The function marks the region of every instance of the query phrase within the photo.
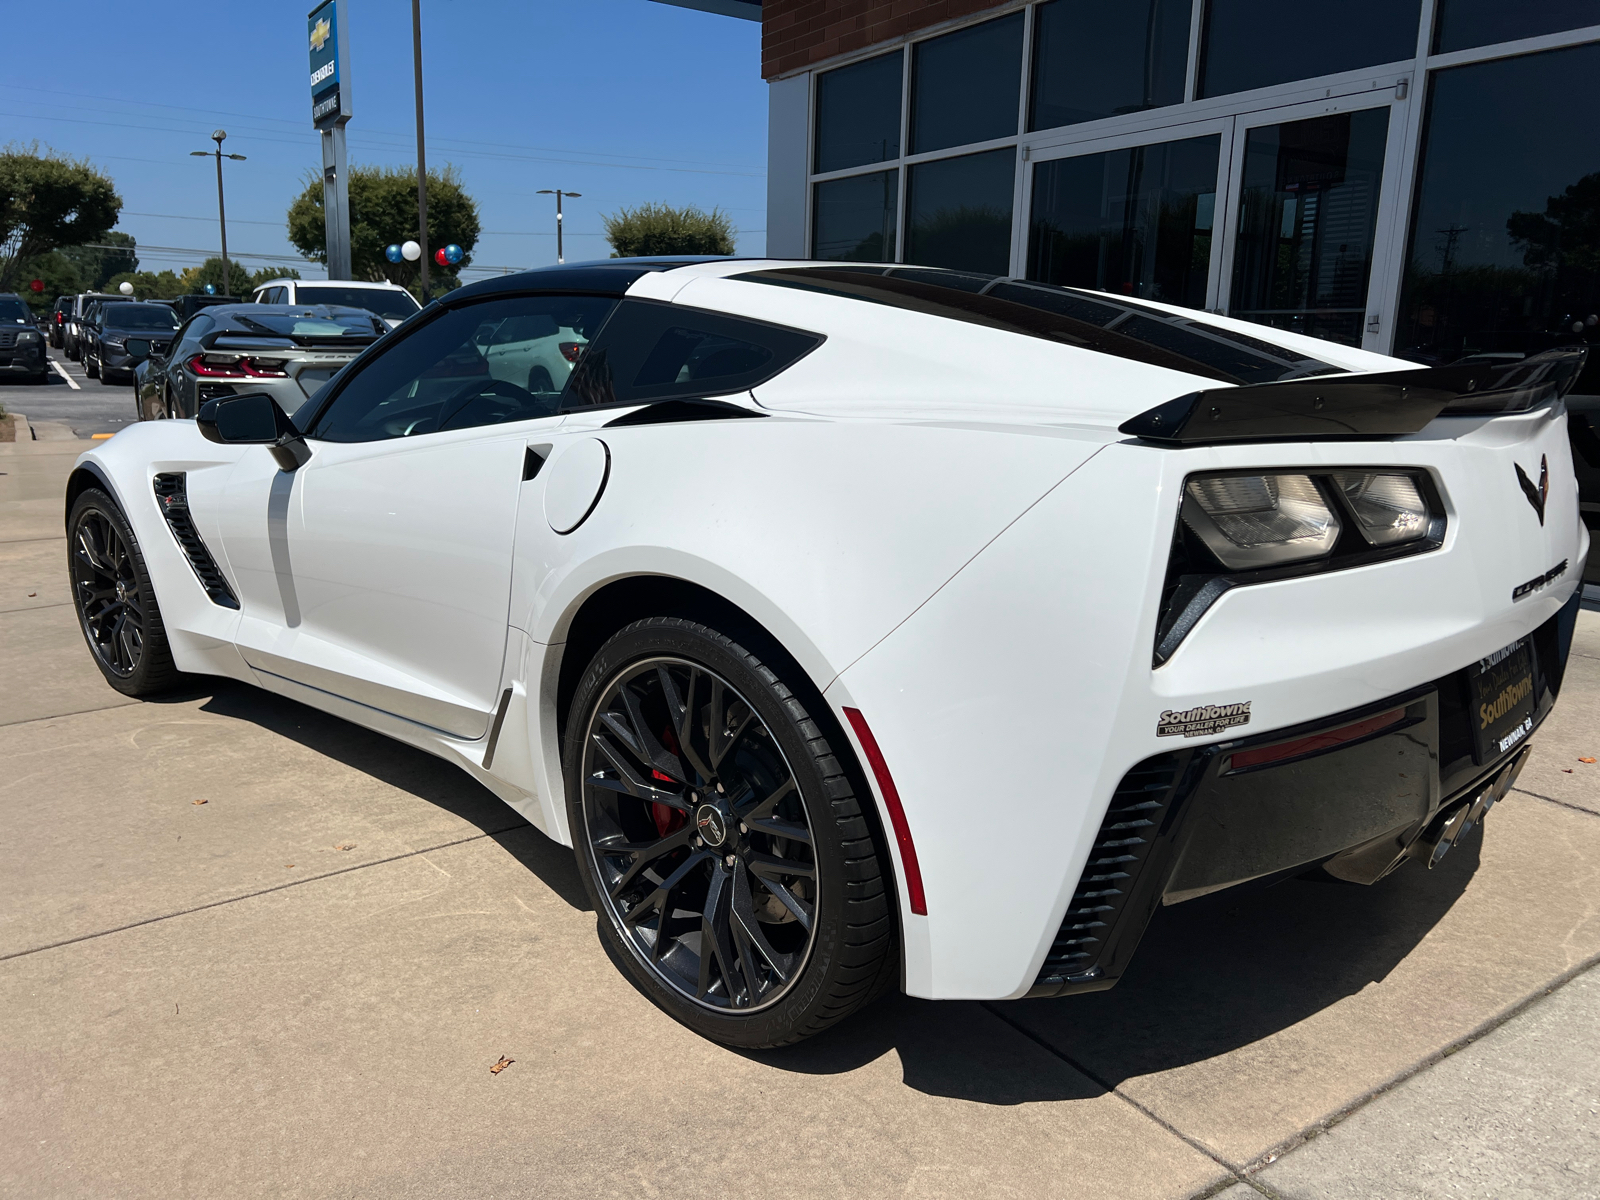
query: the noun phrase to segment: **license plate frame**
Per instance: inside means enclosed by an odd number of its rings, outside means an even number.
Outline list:
[[[1536,702],[1535,689],[1536,663],[1532,637],[1528,635],[1468,666],[1467,675],[1470,700],[1469,719],[1471,723],[1477,760],[1480,765],[1496,760],[1521,745],[1532,731]]]

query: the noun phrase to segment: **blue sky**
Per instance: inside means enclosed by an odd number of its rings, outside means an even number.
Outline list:
[[[474,265],[517,269],[555,262],[553,198],[534,194],[547,186],[584,193],[567,204],[567,261],[608,255],[599,215],[649,200],[724,208],[739,231],[739,251],[761,253],[765,242],[766,85],[759,79],[759,24],[642,0],[422,0],[428,165],[455,164],[479,206],[482,228]],[[6,70],[0,81],[0,143],[33,142],[88,159],[114,178],[125,203],[119,228],[138,239],[142,269],[182,268],[217,250],[215,167],[188,152],[209,147],[213,128],[228,130],[226,149],[249,159],[225,164],[230,253],[252,270],[272,263],[252,255],[296,255],[285,238],[284,213],[322,159],[310,116],[305,15],[311,3],[198,3],[191,0],[77,0],[72,4],[8,5]],[[407,165],[415,161],[410,4],[405,0],[349,0],[352,164]],[[322,268],[300,263],[307,278]]]

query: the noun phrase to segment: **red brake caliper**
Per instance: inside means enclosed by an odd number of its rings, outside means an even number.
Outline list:
[[[665,837],[683,827],[687,818],[684,811],[653,801],[650,804],[652,820],[660,836]],[[675,755],[679,752],[675,737],[671,728],[667,727],[663,730],[661,739],[664,746]],[[654,780],[672,785],[676,782],[669,776],[658,770],[653,769],[651,775]]]

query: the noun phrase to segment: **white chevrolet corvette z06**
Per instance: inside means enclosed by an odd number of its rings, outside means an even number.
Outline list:
[[[1310,872],[1370,885],[1410,859],[1434,863],[1505,793],[1561,687],[1589,540],[1579,517],[1562,397],[1585,364],[1581,347],[1517,361],[1432,369],[1220,316],[1028,281],[914,267],[722,260],[609,262],[530,271],[455,290],[359,356],[291,419],[265,394],[210,401],[196,419],[136,424],[81,456],[65,496],[71,582],[88,648],[114,688],[145,696],[189,673],[232,676],[449,758],[575,855],[605,937],[655,1003],[708,1038],[743,1047],[775,1046],[818,1032],[892,985],[918,997],[992,999],[1066,995],[1114,985],[1158,905]],[[503,329],[583,344],[567,378],[495,372],[491,351]]]

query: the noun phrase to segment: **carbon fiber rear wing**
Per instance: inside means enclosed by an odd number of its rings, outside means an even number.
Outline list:
[[[1279,382],[1208,389],[1190,393],[1139,414],[1118,427],[1123,434],[1168,445],[1196,445],[1242,441],[1323,440],[1398,436],[1418,432],[1439,415],[1497,414],[1525,411],[1570,391],[1589,353],[1586,345],[1550,349],[1509,363],[1486,362],[1376,373],[1323,376]]]

